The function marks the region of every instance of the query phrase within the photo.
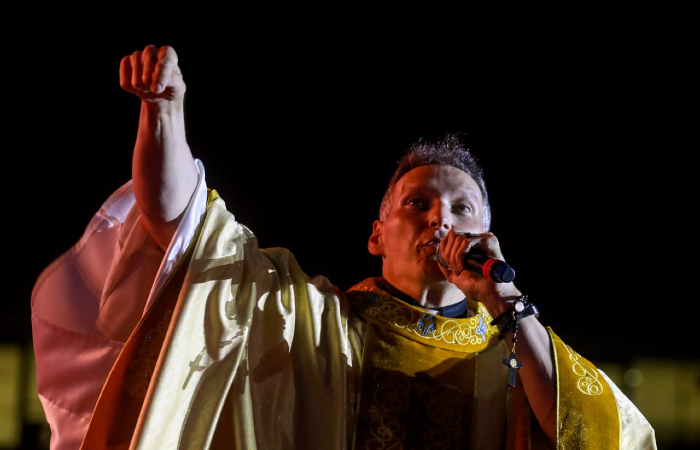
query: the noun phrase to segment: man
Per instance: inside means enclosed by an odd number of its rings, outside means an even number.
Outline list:
[[[215,190],[207,188],[203,163],[192,156],[186,139],[183,106],[186,87],[174,48],[148,46],[121,59],[120,86],[142,99],[131,181],[112,194],[90,223],[80,241],[41,273],[32,296],[32,317],[39,393],[52,429],[52,448],[323,448],[656,448],[654,431],[636,408],[603,373],[565,344],[537,320],[538,310],[511,281],[489,271],[489,265],[505,261],[497,237],[490,232],[490,206],[481,168],[453,134],[439,141],[414,144],[391,180],[368,242],[369,252],[382,258],[382,276],[365,280],[343,293],[323,276],[309,278],[285,248],[259,249],[254,233],[235,219]],[[467,267],[475,262],[484,267],[481,273]]]

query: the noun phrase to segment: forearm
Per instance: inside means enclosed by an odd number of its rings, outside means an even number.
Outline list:
[[[153,237],[162,249],[166,249],[184,211],[195,189],[197,181],[197,171],[192,154],[186,139],[183,101],[161,102],[152,102],[142,101],[138,132],[133,155],[132,176],[136,200],[143,216],[143,224],[148,233]]]
[[[542,429],[550,439],[552,443],[556,443],[557,407],[557,389],[556,370],[551,339],[547,330],[539,321],[535,315],[530,315],[519,320],[515,346],[516,360],[523,365],[518,371],[529,403],[536,418]],[[522,293],[511,283],[491,283],[487,292],[475,294],[479,300],[486,305],[496,318],[503,316],[498,325],[503,327],[510,317],[510,312],[515,300],[521,297]],[[505,334],[504,339],[509,348],[513,348],[513,327],[509,327]]]
[[[520,374],[525,392],[531,407],[541,427],[554,444],[556,440],[557,404],[556,372],[551,341],[548,333],[544,326],[533,315],[520,320],[518,325],[517,340],[515,347],[517,358],[522,364]],[[506,338],[506,342],[511,346],[513,335],[511,331]]]

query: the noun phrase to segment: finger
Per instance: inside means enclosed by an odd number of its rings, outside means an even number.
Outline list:
[[[441,240],[438,246],[437,255],[438,261],[443,268],[449,271],[452,271],[449,261],[450,250],[451,246],[452,234],[451,229]]]
[[[143,82],[143,52],[139,50],[140,51],[135,51],[130,55],[128,56],[131,69],[130,85],[133,92],[142,92],[145,90]]]
[[[440,266],[444,269],[451,272],[451,268],[447,262],[442,256],[442,252],[439,246],[438,247],[436,251],[436,257]]]
[[[455,273],[459,270],[456,264],[456,260],[454,252],[457,240],[457,236],[452,233],[448,233],[444,239],[444,252],[443,256],[452,270]]]
[[[159,64],[158,55],[158,49],[153,45],[147,45],[141,53],[141,63],[142,67],[141,74],[141,82],[144,89],[151,90],[153,84],[155,73]]]
[[[121,59],[119,72],[120,74],[120,84],[121,88],[131,93],[135,93],[135,90],[133,89],[132,80],[133,70],[131,62],[131,55],[127,55]]]
[[[464,269],[464,259],[468,249],[470,245],[469,241],[462,235],[456,235],[451,246],[450,258],[450,263],[455,273],[460,274]]]
[[[454,247],[454,256],[455,260],[452,266],[457,274],[460,274],[465,268],[465,263],[464,265],[465,258],[468,253],[471,244],[465,237],[456,241]]]
[[[153,79],[151,89],[154,93],[162,93],[168,86],[172,86],[175,81],[174,78],[174,74],[179,73],[178,62],[178,57],[174,49],[169,46],[163,46],[158,50],[157,57],[158,63],[155,68],[153,75]]]

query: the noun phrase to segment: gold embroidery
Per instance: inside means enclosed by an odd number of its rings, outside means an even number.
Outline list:
[[[372,394],[373,403],[369,408],[369,436],[363,448],[367,449],[390,448],[401,448],[401,444],[406,438],[406,427],[401,418],[402,414],[410,413],[409,409],[417,407],[421,403],[418,399],[423,391],[426,396],[425,412],[430,421],[421,423],[427,427],[422,433],[422,448],[431,449],[458,448],[464,437],[465,433],[463,428],[465,420],[464,409],[468,398],[457,388],[446,385],[437,385],[430,387],[399,372],[384,370],[379,370],[372,376],[376,387]]]
[[[465,419],[463,412],[466,402],[466,398],[464,394],[454,387],[445,385],[441,386],[440,385],[432,387],[429,394],[429,400],[427,412],[428,416],[437,427],[433,428],[425,433],[423,439],[423,448],[430,449],[458,448],[461,441],[464,435],[463,424]]]
[[[476,316],[460,320],[448,319],[441,320],[436,322],[434,315],[426,322],[422,312],[400,303],[387,301],[367,307],[365,311],[367,315],[376,317],[382,321],[404,329],[422,338],[441,341],[454,344],[465,345],[475,345],[487,342],[487,337],[495,334],[493,329],[486,325],[491,319],[487,312],[484,318],[485,311],[480,310]],[[431,331],[430,326],[434,326],[434,331]]]
[[[600,381],[598,371],[594,366],[587,364],[585,360],[569,346],[563,343],[560,339],[556,339],[560,341],[569,354],[569,359],[573,362],[572,367],[573,373],[579,377],[577,384],[579,391],[586,395],[601,395],[603,392],[603,385]]]
[[[388,449],[397,448],[401,448],[401,442],[404,438],[405,431],[400,421],[396,419],[388,417],[378,417],[372,420],[370,428],[372,437],[368,439],[365,445],[365,449],[380,449],[384,448]]]
[[[384,370],[378,370],[373,378],[377,386],[373,393],[373,403],[370,407],[369,411],[371,419],[370,428],[371,437],[367,441],[365,448],[392,448],[400,443],[405,438],[405,430],[403,424],[398,419],[391,417],[391,413],[405,412],[410,404],[410,382],[405,375],[395,372]]]

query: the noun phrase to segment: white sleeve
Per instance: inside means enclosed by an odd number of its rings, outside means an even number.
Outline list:
[[[652,450],[657,448],[655,431],[637,407],[601,369],[597,371],[604,377],[611,389],[618,406],[620,425],[620,448],[625,449],[641,449]]]
[[[154,281],[148,300],[146,303],[144,311],[148,309],[162,287],[168,276],[184,254],[193,238],[197,228],[206,213],[206,207],[208,194],[203,163],[199,159],[195,159],[195,163],[198,171],[198,182],[194,193],[184,213],[184,215],[167,249],[159,270]]]

